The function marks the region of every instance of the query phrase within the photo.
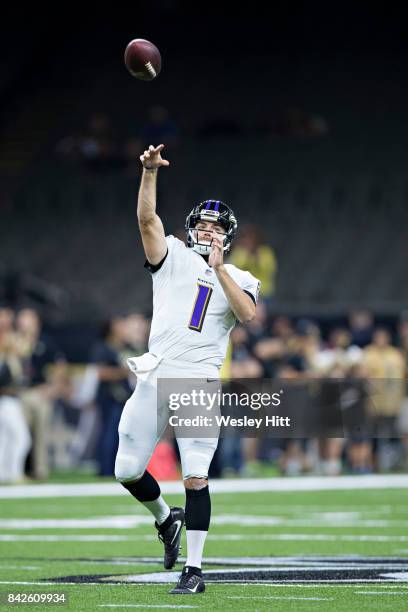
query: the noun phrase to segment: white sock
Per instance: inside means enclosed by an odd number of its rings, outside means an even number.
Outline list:
[[[190,530],[186,530],[187,542],[187,559],[185,565],[194,567],[201,568],[201,565],[205,540],[207,536],[208,531]]]
[[[154,501],[147,501],[141,502],[153,515],[160,526],[165,520],[166,520],[170,513],[170,509],[164,500],[161,495]]]

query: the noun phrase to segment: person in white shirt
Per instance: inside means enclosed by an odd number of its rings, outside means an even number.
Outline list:
[[[156,212],[156,188],[158,169],[170,163],[160,156],[165,145],[151,146],[140,157],[143,169],[139,193],[137,214],[146,260],[145,266],[151,271],[153,283],[153,314],[148,354],[128,360],[129,367],[136,373],[138,381],[135,391],[125,405],[119,427],[119,446],[114,473],[119,482],[154,514],[156,528],[165,548],[164,567],[169,570],[175,565],[179,552],[182,528],[185,521],[187,540],[187,560],[178,584],[171,592],[175,594],[201,593],[205,590],[201,569],[204,544],[210,522],[211,506],[208,485],[208,470],[218,442],[218,437],[177,438],[180,453],[186,496],[185,512],[180,508],[169,508],[162,497],[158,483],[145,468],[168,422],[168,403],[158,406],[157,380],[172,378],[191,378],[216,381],[227,350],[229,335],[236,322],[247,323],[254,318],[260,283],[252,275],[224,262],[224,256],[229,250],[237,228],[236,218],[230,207],[219,200],[206,200],[195,206],[186,219],[187,246],[172,235],[166,236],[161,219]]]

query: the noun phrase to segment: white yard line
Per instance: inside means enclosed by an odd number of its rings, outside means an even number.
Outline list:
[[[236,525],[242,527],[257,527],[261,526],[274,527],[281,526],[288,527],[324,527],[344,529],[348,527],[408,527],[408,520],[366,520],[359,518],[356,513],[343,514],[326,512],[321,514],[320,518],[307,519],[309,518],[295,519],[279,516],[266,516],[242,514],[217,514],[212,517],[212,525]],[[152,516],[130,514],[128,515],[108,515],[83,518],[58,518],[44,519],[40,518],[26,519],[0,519],[0,529],[16,529],[20,530],[31,529],[131,529],[147,525],[152,526]]]
[[[268,589],[275,588],[288,588],[286,587],[295,588],[306,589],[310,588],[314,589],[331,588],[356,588],[355,582],[361,582],[353,580],[354,584],[338,582],[336,584],[324,583],[312,584],[304,583],[300,582],[269,583],[265,582],[254,582],[244,585],[248,588],[256,586],[267,587]],[[61,586],[72,586],[74,583],[70,582],[61,582],[27,581],[0,581],[0,585],[18,585],[41,586],[51,586],[55,588]],[[119,587],[123,589],[123,582],[119,583],[107,583],[99,582],[95,583],[87,582],[85,583],[76,583],[75,586],[89,586],[94,585],[112,587]],[[380,589],[395,589],[395,584],[389,585],[381,584]],[[363,580],[360,585],[378,582],[382,582],[377,580]],[[149,583],[133,583],[131,587],[145,586]],[[397,589],[405,589],[408,595],[408,587],[401,584]],[[162,584],[172,584],[175,582],[171,581]]]
[[[48,534],[42,535],[28,535],[6,534],[0,534],[0,541],[13,542],[11,541],[20,542],[99,542],[109,542],[138,541],[157,541],[157,536],[151,535],[130,536],[120,535],[52,535]]]
[[[224,479],[211,481],[211,493],[236,493],[270,491],[286,492],[297,491],[349,490],[373,489],[408,488],[408,475],[368,475],[364,476],[308,477],[253,479]],[[117,483],[113,483],[54,484],[22,485],[0,486],[0,499],[55,497],[127,496],[127,491]],[[184,489],[181,481],[159,483],[163,494],[183,493]]]
[[[8,565],[0,565],[0,571],[4,569],[6,571],[11,569],[24,570],[30,571],[34,570],[38,570],[43,569],[38,566],[26,566]]]
[[[407,596],[408,594],[407,592],[401,591],[355,591],[355,594],[368,595],[402,595]]]
[[[35,535],[5,534],[0,534],[0,541],[11,542],[99,542],[111,541],[113,542],[130,541],[157,541],[157,535],[75,535],[43,534]],[[361,542],[408,542],[408,536],[371,535],[323,534],[304,534],[282,533],[280,534],[257,534],[255,539],[267,541],[320,541],[335,542],[339,541],[350,542],[360,541]],[[210,541],[254,541],[254,535],[232,534],[209,534],[207,538]]]
[[[108,516],[94,517],[79,519],[66,519],[62,518],[52,519],[8,519],[0,520],[0,529],[46,529],[50,528],[57,529],[97,529],[104,528],[129,529],[144,525],[148,525],[152,526],[153,521],[151,516],[133,515],[120,516],[118,515]]]
[[[386,572],[388,573],[383,573],[382,572],[381,577],[387,578],[391,578],[396,581],[408,582],[408,572],[397,572],[399,573],[391,572]]]
[[[227,599],[258,599],[267,600],[271,599],[288,600],[298,600],[319,601],[334,601],[334,598],[309,597],[285,596],[227,596]]]

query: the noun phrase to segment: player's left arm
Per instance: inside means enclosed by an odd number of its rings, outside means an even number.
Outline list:
[[[214,270],[229,302],[231,309],[238,320],[242,324],[248,323],[255,317],[256,306],[254,302],[251,298],[234,280],[230,275],[224,265],[222,243],[218,237],[214,237],[212,243],[212,250],[209,259],[209,264]]]

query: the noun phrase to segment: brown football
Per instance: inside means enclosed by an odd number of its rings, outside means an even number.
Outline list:
[[[148,81],[156,78],[160,72],[161,68],[161,57],[160,52],[156,46],[149,41],[142,39],[134,39],[127,45],[124,56],[125,65],[132,76],[139,79]]]

